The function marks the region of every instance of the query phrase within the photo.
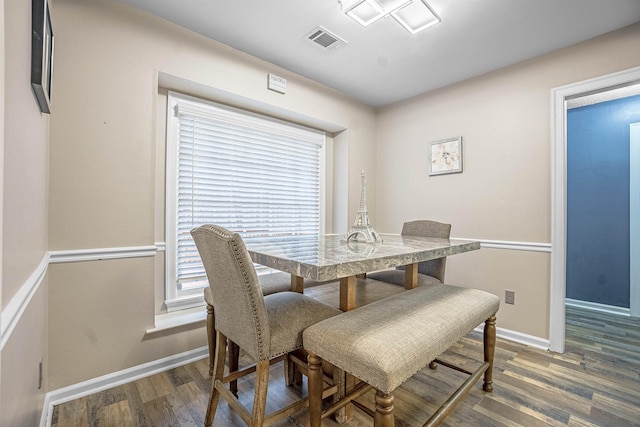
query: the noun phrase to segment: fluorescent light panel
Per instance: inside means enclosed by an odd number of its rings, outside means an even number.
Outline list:
[[[382,18],[386,13],[376,0],[364,0],[364,1],[356,2],[346,12],[347,15],[365,27],[373,23]],[[344,2],[343,7],[344,9]]]
[[[395,20],[403,26],[410,33],[414,34],[440,22],[440,19],[424,0],[342,0],[341,3],[343,12],[365,27],[391,14]]]
[[[412,34],[415,34],[432,26],[440,22],[440,18],[435,13],[428,5],[427,3],[420,0],[415,0],[402,6],[390,14],[408,31]]]

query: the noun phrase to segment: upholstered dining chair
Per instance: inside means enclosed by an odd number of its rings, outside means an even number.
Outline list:
[[[284,359],[294,351],[302,348],[302,333],[308,326],[340,313],[337,309],[295,292],[281,292],[264,296],[252,262],[240,235],[215,225],[206,225],[192,229],[191,233],[203,262],[209,283],[213,305],[215,312],[216,348],[211,394],[205,419],[205,427],[212,424],[220,397],[224,397],[245,422],[252,427],[268,425],[301,409],[309,403],[306,398],[268,416],[265,414],[270,364]],[[234,394],[225,388],[225,384],[254,372],[256,373],[253,409],[251,415],[242,405]],[[232,341],[256,361],[256,365],[239,371],[231,371],[224,377],[224,364],[228,341]],[[305,361],[294,358],[296,364],[303,372],[306,368]]]
[[[429,220],[417,220],[404,223],[401,233],[402,236],[418,236],[423,237],[446,238],[450,238],[451,225]],[[418,263],[418,285],[431,285],[444,283],[446,261],[446,257],[441,258]],[[367,274],[367,277],[377,280],[399,285],[404,285],[405,281],[404,267],[399,267],[394,270],[388,270]]]
[[[207,332],[209,356],[209,375],[212,376],[213,372],[215,353],[216,340],[215,323],[215,314],[213,306],[213,301],[211,289],[208,285],[204,290],[204,298],[206,303],[207,313],[206,328]],[[259,276],[260,284],[264,295],[268,295],[279,292],[289,291],[291,286],[291,280],[290,275],[283,273],[275,273],[266,275]],[[238,360],[239,354],[234,347],[230,352],[230,358],[229,363],[230,367],[237,369],[238,365]],[[237,395],[237,387],[234,381],[232,385],[232,392]]]

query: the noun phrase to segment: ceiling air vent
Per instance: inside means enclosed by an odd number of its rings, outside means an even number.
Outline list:
[[[323,48],[328,50],[335,49],[339,48],[346,45],[346,41],[322,27],[318,27],[306,35],[306,39],[307,38]]]

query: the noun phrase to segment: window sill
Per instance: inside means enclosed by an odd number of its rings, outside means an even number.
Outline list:
[[[165,300],[165,305],[168,313],[183,313],[191,309],[197,308],[203,306],[204,302],[203,288],[179,297],[173,297]]]
[[[203,303],[201,306],[189,309],[158,315],[155,316],[155,327],[146,330],[146,334],[151,334],[176,328],[201,322],[206,320],[207,312]]]

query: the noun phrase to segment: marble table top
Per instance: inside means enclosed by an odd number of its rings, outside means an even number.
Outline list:
[[[256,263],[311,280],[320,281],[336,280],[340,278],[406,265],[480,249],[480,243],[476,241],[381,234],[383,242],[379,244],[370,244],[359,242],[345,242],[343,235],[303,236],[290,236],[274,237],[267,242],[263,241],[259,243],[245,241],[247,248],[252,259]]]

